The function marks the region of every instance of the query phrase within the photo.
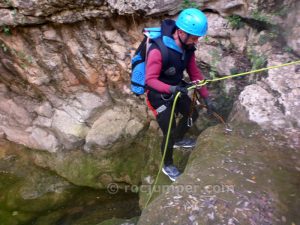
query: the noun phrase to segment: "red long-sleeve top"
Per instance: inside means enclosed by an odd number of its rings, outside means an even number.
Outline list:
[[[163,82],[158,79],[161,72],[162,66],[162,57],[161,52],[157,49],[152,49],[149,53],[147,58],[146,71],[146,85],[162,93],[170,93],[170,85]],[[196,64],[195,54],[193,52],[193,54],[190,59],[186,69],[188,74],[191,81],[202,80],[204,79],[204,77]],[[207,88],[204,86],[199,89],[200,96],[204,98],[208,97],[209,94]]]

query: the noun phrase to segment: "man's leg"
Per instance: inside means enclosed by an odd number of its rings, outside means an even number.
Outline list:
[[[189,129],[191,127],[188,127],[188,119],[190,115],[191,105],[191,99],[186,95],[183,96],[182,95],[178,102],[176,108],[178,113],[179,112],[182,116],[176,128],[174,136],[174,142],[177,142],[182,140]],[[198,114],[196,110],[194,108],[192,115],[191,115],[193,123],[194,122],[197,120],[198,116]]]
[[[154,94],[150,92],[147,96],[148,97],[149,107],[153,109],[154,108],[158,114],[156,116],[157,121],[161,130],[162,130],[163,134],[163,139],[161,145],[161,149],[162,155],[163,155],[166,143],[167,135],[169,126],[170,116],[171,116],[172,102],[167,102],[161,99],[159,95]],[[174,117],[172,120],[172,125],[169,138],[165,156],[164,161],[164,166],[162,169],[163,173],[167,175],[172,181],[175,181],[180,174],[180,173],[177,168],[173,165],[173,153],[174,137],[173,139],[174,134],[174,130],[176,127],[176,122]]]
[[[169,124],[171,112],[171,107],[167,107],[167,109],[160,113],[157,117],[157,121],[163,133],[163,139],[161,145],[161,151],[162,155],[163,155],[166,143],[167,135]],[[173,118],[172,122],[172,126],[169,138],[164,161],[164,165],[167,166],[173,164],[173,157],[174,133],[174,128],[176,127],[175,118]]]
[[[172,105],[172,102],[168,102],[164,100],[161,98],[161,94],[156,93],[156,92],[149,91],[147,95],[147,103],[151,110],[155,109],[157,114],[156,115],[156,119],[161,130],[162,130],[163,134],[163,139],[161,145],[161,149],[162,155],[164,152],[167,135],[170,118]],[[165,165],[169,165],[173,164],[173,150],[174,140],[173,136],[175,127],[176,127],[175,118],[173,118],[172,123],[172,128],[169,139],[165,157],[164,161]]]

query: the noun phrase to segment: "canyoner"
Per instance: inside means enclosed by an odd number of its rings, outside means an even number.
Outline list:
[[[146,53],[140,61],[144,60],[143,65],[138,64],[133,70],[133,79],[135,70],[139,65],[144,69],[139,74],[144,74],[143,79],[145,86],[139,86],[140,90],[145,91],[141,88],[146,88],[146,99],[148,107],[152,111],[163,134],[163,139],[161,145],[161,153],[164,154],[164,148],[167,144],[167,148],[162,171],[166,175],[173,181],[179,177],[181,173],[173,163],[173,148],[193,148],[196,142],[195,139],[184,137],[191,126],[191,121],[195,121],[198,117],[198,113],[195,109],[190,114],[190,106],[192,101],[188,94],[188,84],[184,79],[184,70],[188,74],[190,81],[194,82],[205,80],[200,68],[196,65],[195,47],[201,37],[206,35],[208,26],[205,14],[200,10],[193,8],[189,8],[182,11],[178,16],[176,20],[167,19],[162,21],[161,27],[156,29],[156,38],[150,39],[149,37],[144,38],[144,42],[151,41],[151,46],[145,47],[138,49],[134,59],[138,58],[143,48]],[[174,98],[177,93],[182,93],[176,105],[176,113],[182,115],[178,122],[173,117],[172,122],[172,130],[168,142],[166,141],[168,128],[172,105],[174,101]],[[214,106],[209,96],[209,92],[205,86],[203,86],[197,90],[204,101],[210,115],[214,110]],[[149,33],[153,35],[154,29],[153,27]],[[135,83],[132,83],[133,88]]]
[[[220,116],[215,111],[215,106],[211,100],[207,89],[206,84],[220,81],[232,78],[299,63],[300,61],[296,61],[279,65],[242,73],[231,75],[209,80],[205,79],[196,63],[195,51],[199,38],[206,35],[208,26],[205,14],[199,10],[194,8],[190,8],[182,11],[175,21],[168,19],[162,21],[161,27],[145,28],[143,32],[145,36],[134,56],[132,60],[131,89],[137,96],[146,93],[146,101],[149,108],[153,113],[163,134],[161,146],[162,159],[153,187],[157,182],[158,176],[161,171],[174,182],[182,174],[173,163],[173,149],[182,147],[189,148],[194,148],[196,141],[192,139],[184,137],[188,130],[193,124],[198,117],[198,111],[194,110],[197,93],[201,96],[202,100],[198,99],[198,101],[204,101],[208,114],[216,117],[219,121],[225,125],[225,130],[231,132],[230,128]],[[186,71],[191,81],[188,83],[183,80],[183,72]],[[181,114],[181,118],[178,122],[175,118],[174,114]],[[194,90],[193,98],[191,99],[187,92]],[[152,196],[153,192],[152,190],[145,206],[147,206]]]

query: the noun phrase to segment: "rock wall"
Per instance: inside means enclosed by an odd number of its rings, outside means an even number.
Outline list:
[[[147,126],[145,107],[141,106],[141,102],[129,95],[130,54],[141,38],[139,30],[144,26],[158,24],[159,16],[163,14],[172,16],[184,6],[182,1],[70,1],[57,0],[50,3],[46,2],[9,0],[0,2],[0,24],[2,28],[0,39],[0,74],[0,92],[1,104],[0,136],[29,147],[55,152],[60,149],[72,149],[80,146],[87,150],[95,143],[95,138],[104,140],[96,143],[99,149],[111,147],[125,138],[129,142]],[[280,46],[299,54],[299,39],[297,35],[298,26],[290,26],[300,21],[297,15],[298,1],[269,1],[195,1],[207,14],[209,21],[208,39],[200,43],[197,55],[199,62],[204,63],[221,75],[227,75],[234,69],[246,70],[251,68],[247,60],[242,63],[241,56],[246,53],[248,45],[259,46],[258,40],[269,37],[274,32],[265,25],[275,21],[278,29],[283,29],[283,39],[289,46]],[[122,121],[126,124],[112,128],[112,139],[98,131],[104,127],[110,110],[114,111],[115,107],[123,112]],[[273,60],[274,46],[268,41],[259,49],[260,54],[266,54],[269,65],[294,59],[291,54],[284,56],[284,60]],[[287,110],[282,115],[288,127],[300,125],[294,114],[298,110],[295,107],[293,111]],[[286,105],[298,98],[299,85],[294,84],[290,91],[294,93],[283,99]],[[240,15],[237,21],[244,25],[242,29],[236,30],[231,27],[228,15]],[[263,32],[253,28],[254,23],[262,22]],[[227,82],[227,91],[237,83]],[[267,92],[277,88],[275,83]],[[154,20],[146,17],[155,15]],[[299,73],[289,74],[292,78]]]
[[[181,1],[65,1],[61,0],[51,1],[34,1],[9,0],[0,2],[0,23],[1,27],[0,42],[0,137],[32,148],[54,152],[67,150],[80,149],[90,152],[119,150],[128,146],[149,127],[150,122],[153,118],[146,108],[143,97],[138,98],[130,94],[129,86],[130,56],[143,36],[139,32],[143,26],[157,26],[162,16],[173,18],[182,7],[188,7]],[[200,41],[196,54],[198,62],[207,78],[241,72],[260,67],[297,60],[300,52],[298,32],[299,12],[299,1],[287,0],[283,2],[274,0],[264,1],[194,1],[208,16],[209,24],[208,36]],[[285,129],[285,133],[293,146],[297,147],[300,141],[296,134],[299,130],[300,124],[297,114],[299,110],[299,69],[296,65],[271,71],[261,76],[253,76],[239,80],[228,80],[216,85],[210,85],[211,94],[221,112],[225,106],[230,111],[232,102],[236,103],[230,118],[234,121],[252,121],[267,129]]]
[[[124,117],[129,124],[121,128],[116,127],[117,132],[122,133],[129,139],[131,134],[135,136],[145,125],[144,109],[136,105],[133,101],[127,100],[129,58],[130,49],[128,43],[130,36],[125,41],[120,32],[126,32],[130,25],[119,18],[113,21],[112,15],[104,2],[98,1],[80,4],[76,2],[70,4],[62,1],[53,2],[51,6],[44,3],[16,1],[18,2],[9,2],[8,8],[0,8],[3,15],[1,22],[8,31],[1,32],[1,68],[1,132],[4,137],[12,141],[34,148],[47,150],[52,152],[62,149],[72,149],[79,146],[83,146],[87,135],[91,136],[90,132],[95,121],[101,122],[101,115],[120,103],[119,108],[125,108]],[[8,12],[15,13],[14,17],[32,17],[40,21],[30,25],[26,19],[19,20],[15,18],[11,20],[5,16]],[[125,26],[123,30],[118,31],[114,26],[122,26],[122,22]],[[142,121],[138,119],[141,114]]]
[[[102,189],[113,181],[121,187],[125,185],[149,184],[156,174],[160,159],[159,144],[161,136],[151,114],[145,106],[144,97],[133,96],[129,90],[130,57],[142,38],[140,30],[144,27],[157,26],[162,18],[174,18],[181,9],[190,5],[192,1],[177,1],[162,0],[158,1],[114,0],[70,1],[60,0],[46,1],[2,0],[0,6],[0,137],[42,151],[34,152],[33,164],[52,171],[76,185]],[[295,167],[289,163],[294,162],[299,172],[298,152],[293,150],[300,148],[300,121],[298,115],[300,104],[299,64],[237,79],[233,79],[209,85],[210,92],[218,110],[234,125],[247,124],[247,128],[239,129],[240,140],[231,137],[235,145],[225,140],[220,140],[220,146],[210,145],[220,132],[217,127],[206,132],[210,135],[200,144],[215,147],[213,157],[210,148],[202,148],[207,157],[207,168],[201,151],[195,151],[181,180],[184,185],[203,177],[211,185],[210,175],[214,173],[221,183],[234,183],[240,192],[224,201],[214,197],[207,200],[201,191],[195,194],[204,198],[196,198],[192,195],[179,196],[171,194],[176,199],[170,200],[168,193],[162,196],[148,209],[144,211],[139,224],[154,224],[150,219],[168,224],[192,224],[224,221],[228,224],[235,224],[234,218],[249,224],[269,224],[296,223],[294,213],[288,214],[285,209],[298,209],[300,205],[285,194],[288,189],[293,195],[295,186],[287,180],[295,171]],[[299,28],[299,1],[293,0],[250,1],[246,0],[201,0],[192,2],[205,12],[209,21],[208,36],[200,40],[196,54],[198,63],[208,79],[292,61],[299,60],[300,51]],[[266,140],[274,142],[270,145],[261,140],[257,145],[252,135],[244,137],[254,123],[259,126],[259,134],[277,131]],[[243,177],[243,163],[256,158],[255,150],[260,146],[264,147],[259,159],[250,164],[253,171],[247,171],[247,177]],[[257,185],[253,173],[274,176],[275,186],[266,179],[257,179]],[[196,126],[198,132],[208,128],[206,122],[201,115]],[[187,154],[179,153],[179,164],[185,165]],[[274,164],[273,160],[284,156],[288,159]],[[141,205],[147,197],[146,193],[141,193]],[[267,210],[262,215],[255,213],[257,209]],[[186,209],[177,212],[177,203]],[[168,213],[158,216],[166,207]],[[274,167],[278,165],[284,169],[279,171]],[[236,152],[226,148],[230,145]],[[283,193],[284,201],[278,198]],[[224,153],[233,155],[225,158]],[[268,154],[274,148],[275,154]],[[283,185],[276,190],[276,184]],[[268,160],[263,160],[266,152]],[[233,163],[237,158],[242,161]],[[174,220],[169,220],[170,216],[174,216]],[[232,171],[239,174],[232,176]],[[266,196],[262,191],[269,192]]]

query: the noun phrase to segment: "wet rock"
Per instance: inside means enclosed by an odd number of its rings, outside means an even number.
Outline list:
[[[0,141],[0,188],[1,194],[0,201],[1,207],[0,211],[1,225],[15,225],[24,224],[49,225],[65,223],[75,223],[79,225],[87,224],[97,224],[110,218],[121,218],[134,217],[140,214],[138,203],[137,195],[129,193],[116,193],[112,196],[106,192],[93,189],[75,186],[57,174],[50,171],[46,168],[39,167],[32,163],[37,155],[22,146],[5,141]],[[130,220],[121,220],[124,222],[135,222],[137,218]]]
[[[35,218],[37,214],[59,206],[69,200],[73,195],[68,191],[74,187],[74,186],[62,178],[44,170],[40,170],[33,166],[30,156],[23,147],[7,142],[1,141],[0,144],[0,171],[1,169],[0,179],[1,183],[0,188],[2,194],[0,200],[1,206],[1,223],[6,225],[13,224],[20,224],[20,222],[25,223],[30,221]]]
[[[16,120],[19,124],[14,124],[16,113],[7,113],[7,104],[2,104],[0,108],[2,112],[6,112],[1,119],[2,130],[9,140],[17,141],[30,147],[38,147],[45,150],[55,151],[43,148],[53,146],[69,149],[83,146],[88,130],[107,108],[126,100],[130,93],[129,86],[130,54],[143,36],[140,31],[143,26],[156,26],[161,14],[173,17],[179,10],[180,1],[166,1],[162,2],[152,1],[101,1],[97,0],[91,1],[34,1],[13,0],[1,2],[1,25],[4,32],[0,39],[0,53],[1,63],[0,67],[1,81],[4,85],[6,90],[6,99],[11,99],[17,106],[8,105],[14,108],[24,108],[22,115],[25,119]],[[297,44],[297,26],[292,26],[297,20],[297,12],[291,9],[285,19],[284,15],[278,17],[277,6],[274,1],[263,2],[231,1],[208,1],[199,4],[200,9],[210,9],[205,12],[209,19],[208,44],[206,39],[200,43],[196,55],[199,63],[205,63],[209,67],[221,74],[229,74],[231,70],[238,71],[247,70],[247,66],[241,66],[242,62],[240,55],[246,51],[247,46],[252,45],[263,36],[267,36],[271,32],[267,30],[257,33],[256,29],[247,25],[239,30],[232,29],[226,16],[235,14],[245,18],[257,20],[267,18],[271,18],[273,22],[285,29],[296,29],[291,32],[287,32],[285,36],[294,49]],[[285,107],[288,124],[298,123],[293,114],[295,110],[281,101],[274,101]],[[138,133],[142,129],[139,121],[132,120],[126,131],[131,136]],[[35,127],[39,126],[43,137],[49,136],[49,143],[45,144],[38,140]],[[233,95],[232,87],[240,87],[240,83],[231,83],[224,88],[229,97]],[[298,95],[296,90],[283,97],[285,102],[291,101]],[[297,8],[295,1],[287,1],[286,5],[287,9]],[[269,44],[262,47],[258,46],[258,50],[270,51]],[[128,20],[118,14],[132,14]],[[261,12],[262,16],[254,15],[255,10]],[[144,18],[144,15],[153,15],[153,18]],[[239,53],[232,51],[233,46]],[[278,9],[285,9],[279,4]]]

